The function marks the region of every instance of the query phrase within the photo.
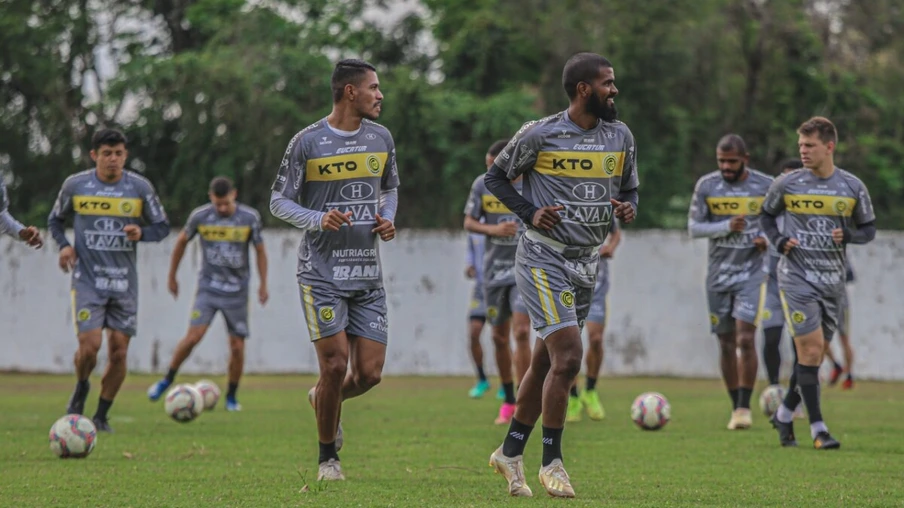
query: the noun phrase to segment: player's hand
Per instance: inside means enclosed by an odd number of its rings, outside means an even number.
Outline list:
[[[629,203],[625,202],[621,202],[614,199],[610,199],[610,202],[613,207],[613,211],[616,218],[627,224],[633,222],[636,213],[633,206]]]
[[[59,266],[64,273],[69,273],[70,270],[74,269],[77,261],[77,257],[74,248],[70,246],[62,248],[59,254]]]
[[[29,226],[19,232],[18,235],[20,239],[30,246],[39,249],[43,246],[43,241],[37,228],[33,226]]]
[[[381,240],[389,242],[394,239],[396,231],[393,222],[382,218],[379,214],[375,214],[375,218],[377,226],[371,231],[380,235]]]
[[[799,241],[798,240],[794,238],[790,238],[785,244],[784,249],[784,253],[785,255],[789,254],[792,249],[800,245]]]
[[[756,237],[753,241],[754,246],[756,247],[758,251],[764,251],[768,248],[768,244],[765,238],[761,237]]]
[[[261,305],[265,305],[269,299],[269,294],[267,286],[264,284],[262,284],[259,289],[258,293],[259,301]]]
[[[126,235],[127,239],[134,242],[140,241],[142,235],[142,231],[141,227],[135,224],[129,224],[122,228]]]
[[[604,244],[599,250],[599,254],[601,258],[607,259],[611,259],[614,254],[614,248],[609,244]]]
[[[465,271],[466,278],[469,279],[474,279],[476,276],[476,268],[473,266],[468,266]]]
[[[349,226],[352,226],[351,216],[353,212],[349,211],[344,214],[335,209],[333,209],[324,215],[321,221],[321,228],[325,231],[338,231],[344,223]]]
[[[492,226],[492,236],[499,237],[513,237],[518,233],[519,225],[515,222],[503,222]]]
[[[554,206],[545,206],[536,211],[532,219],[532,226],[546,230],[550,230],[561,221],[561,217],[558,212],[564,210],[564,206],[560,205]]]
[[[729,224],[731,232],[739,233],[744,231],[747,226],[747,221],[743,215],[739,215],[731,218]]]
[[[171,277],[168,281],[168,290],[175,300],[178,296],[179,290],[179,284],[175,277]]]
[[[844,239],[844,230],[840,228],[837,228],[832,230],[832,237],[835,244],[840,245],[843,243]]]

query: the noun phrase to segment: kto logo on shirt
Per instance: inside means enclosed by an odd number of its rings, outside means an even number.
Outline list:
[[[141,216],[142,212],[142,200],[138,198],[128,198],[93,196],[77,195],[73,197],[73,208],[75,212],[80,215],[94,215],[118,217],[127,217],[136,218]]]

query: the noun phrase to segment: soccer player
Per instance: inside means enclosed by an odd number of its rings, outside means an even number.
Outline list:
[[[523,474],[523,455],[525,444],[542,412],[543,451],[539,479],[546,491],[554,497],[574,497],[575,493],[562,461],[561,445],[569,390],[580,370],[583,351],[581,329],[588,314],[599,261],[599,247],[604,243],[614,216],[627,223],[633,222],[638,202],[635,141],[628,127],[617,119],[615,75],[611,62],[597,54],[577,53],[565,63],[562,82],[570,103],[568,109],[540,120],[526,123],[501,153],[485,178],[487,188],[528,227],[518,245],[515,269],[518,287],[529,313],[532,325],[543,340],[536,341],[530,366],[519,388],[516,410],[502,445],[492,453],[489,464],[507,480],[509,493],[514,496],[532,496]],[[523,175],[523,196],[510,182]]]
[[[763,358],[770,385],[780,385],[780,373],[781,357],[780,344],[784,329],[784,319],[781,307],[778,285],[777,268],[779,260],[781,256],[772,244],[769,244],[768,253],[766,260],[767,280],[764,288],[765,293],[761,295],[761,305],[758,326],[764,329]],[[799,159],[787,159],[780,164],[780,175],[804,167]],[[783,219],[780,215],[777,219],[779,229],[782,229]]]
[[[383,97],[375,68],[366,61],[348,59],[337,62],[331,78],[333,106],[329,115],[296,134],[289,143],[272,188],[270,210],[273,215],[303,230],[299,250],[298,277],[303,311],[319,362],[320,378],[308,395],[316,415],[320,447],[318,480],[344,480],[338,454],[343,442],[340,424],[340,409],[343,401],[364,394],[380,382],[386,353],[388,328],[386,300],[383,284],[377,237],[388,242],[396,236],[394,221],[397,207],[399,179],[393,138],[388,130],[374,121],[380,114]]]
[[[23,241],[28,245],[37,249],[43,247],[43,240],[37,228],[33,226],[26,227],[14,218],[8,210],[9,203],[7,191],[4,180],[0,177],[0,234],[5,234],[13,238]]]
[[[125,136],[117,130],[103,129],[94,133],[90,155],[97,167],[69,176],[64,182],[48,219],[49,231],[59,247],[59,266],[66,273],[72,272],[72,310],[79,343],[74,362],[78,382],[69,402],[67,413],[83,414],[86,399],[90,388],[89,377],[96,364],[97,356],[103,340],[102,330],[107,329],[108,362],[102,379],[98,408],[92,420],[99,431],[113,432],[108,421],[108,412],[127,374],[127,351],[130,339],[137,332],[138,284],[137,247],[139,242],[159,242],[170,233],[168,218],[152,184],[137,173],[123,170],[128,154]],[[70,244],[65,235],[65,221],[72,217],[76,245]]]
[[[502,425],[509,424],[515,409],[515,396],[514,383],[516,378],[519,386],[530,364],[530,320],[515,281],[515,255],[520,237],[524,230],[521,220],[488,190],[482,174],[473,183],[468,201],[465,208],[464,228],[471,232],[486,235],[487,246],[484,258],[484,288],[488,319],[491,326],[496,360],[504,395],[495,424]],[[492,167],[496,157],[509,141],[500,139],[489,148],[486,159],[488,167]],[[512,354],[509,335],[511,330],[515,340],[515,379],[512,375]],[[517,191],[521,193],[521,180],[517,178],[513,184]]]
[[[875,236],[875,216],[867,188],[857,177],[833,164],[838,132],[832,122],[823,117],[812,117],[797,129],[800,155],[805,168],[784,175],[776,180],[770,188],[762,209],[762,226],[770,240],[783,255],[779,263],[779,283],[786,322],[795,344],[798,359],[795,377],[783,403],[772,419],[782,446],[797,446],[792,420],[792,412],[802,398],[809,416],[811,435],[816,449],[837,449],[841,444],[831,436],[821,414],[818,370],[823,358],[826,338],[831,338],[836,328],[845,284],[846,244],[868,244]],[[779,230],[775,218],[784,211],[784,228]],[[792,388],[795,382],[799,385],[799,391]]]
[[[621,238],[621,231],[617,226],[617,221],[613,220],[611,224],[611,230],[606,242],[599,250],[600,257],[596,282],[586,323],[588,338],[588,348],[585,353],[586,371],[586,380],[585,389],[579,393],[576,382],[572,385],[567,409],[566,422],[580,422],[582,409],[586,409],[589,417],[593,420],[602,420],[605,416],[605,412],[595,388],[604,359],[603,339],[608,316],[609,266],[608,261],[612,258]]]
[[[486,310],[483,287],[483,260],[485,239],[484,235],[469,233],[467,238],[466,267],[465,275],[469,280],[473,280],[474,284],[468,312],[468,327],[470,352],[477,372],[477,383],[469,390],[469,398],[481,398],[490,387],[490,383],[485,374],[483,359],[483,350],[480,339],[486,320]]]
[[[723,379],[730,396],[733,410],[727,428],[731,430],[748,429],[752,424],[750,401],[756,381],[758,362],[755,346],[756,324],[762,286],[767,282],[763,271],[765,252],[768,246],[760,228],[758,213],[773,177],[748,167],[749,156],[743,138],[729,133],[718,142],[716,153],[719,169],[701,177],[696,184],[688,215],[688,229],[692,238],[709,238],[709,249],[706,287],[712,333],[718,336],[721,354],[720,364]]]
[[[845,379],[842,384],[842,390],[848,390],[853,389],[854,383],[852,373],[853,351],[850,339],[850,311],[849,286],[854,282],[855,278],[850,262],[850,260],[846,260],[846,283],[842,298],[841,307],[839,314],[838,335],[841,342],[846,367],[841,365],[837,360],[833,352],[829,341],[826,342],[826,355],[832,363],[833,367],[829,382],[830,387],[836,385],[841,376],[846,373]]]
[[[259,212],[236,201],[237,192],[231,180],[225,177],[215,177],[209,185],[209,203],[193,210],[173,249],[167,286],[174,298],[178,297],[179,287],[176,275],[188,243],[200,233],[202,263],[197,290],[192,307],[190,324],[186,335],[176,347],[166,377],[151,386],[148,391],[150,401],[157,401],[174,380],[178,370],[202,339],[216,314],[221,312],[227,325],[230,347],[230,357],[228,367],[228,388],[225,407],[229,411],[238,411],[242,408],[236,399],[236,393],[243,369],[245,342],[249,334],[248,321],[248,297],[250,277],[249,245],[254,245],[260,282],[258,299],[262,306],[268,301],[267,276],[267,258],[261,234],[262,226]]]

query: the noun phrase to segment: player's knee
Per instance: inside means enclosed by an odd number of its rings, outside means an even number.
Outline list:
[[[321,376],[334,379],[343,379],[346,375],[348,364],[348,360],[347,356],[336,354],[323,359],[321,362]]]
[[[739,333],[737,339],[737,346],[743,351],[750,351],[754,350],[755,346],[755,337],[753,333]]]
[[[722,355],[737,355],[737,343],[734,337],[729,338],[727,337],[720,337],[719,341],[720,347],[720,351]]]
[[[603,333],[589,333],[588,336],[588,345],[590,349],[601,351],[603,347]]]
[[[116,365],[125,365],[127,358],[127,347],[115,347],[110,350],[109,358],[108,359],[109,363]]]
[[[506,348],[510,347],[508,334],[494,329],[492,334],[492,338],[493,342],[497,349],[502,348]]]
[[[568,378],[573,379],[579,374],[581,367],[582,355],[580,351],[565,351],[556,355],[552,363],[551,370],[555,375]]]
[[[230,352],[233,357],[242,357],[245,349],[245,345],[243,340],[230,340]]]
[[[513,329],[512,329],[514,337],[517,342],[530,342],[531,328],[529,322],[527,323],[520,323],[513,325]]]
[[[358,373],[356,377],[356,384],[362,387],[371,388],[379,384],[382,378],[381,368],[369,368]]]

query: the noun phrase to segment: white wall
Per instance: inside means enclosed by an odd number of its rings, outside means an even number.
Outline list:
[[[612,265],[611,316],[607,330],[605,372],[614,375],[643,374],[706,377],[719,377],[717,339],[709,335],[703,288],[706,241],[689,241],[681,231],[628,231]],[[385,374],[472,375],[465,331],[470,283],[463,278],[465,238],[463,234],[431,231],[402,231],[395,241],[381,245],[390,318],[390,339]],[[4,237],[0,242],[0,370],[71,372],[76,342],[71,317],[68,276],[58,271],[56,250],[53,244],[34,252]],[[898,263],[904,243],[904,234],[884,232],[869,246],[849,248],[858,279],[852,290],[853,337],[856,355],[856,372],[861,378],[904,379],[904,290],[904,273]],[[317,372],[316,358],[307,336],[294,275],[298,233],[273,230],[264,235],[270,259],[270,303],[263,308],[254,300],[251,306],[251,334],[246,353],[246,372]],[[166,276],[174,235],[161,244],[141,244],[139,331],[130,348],[129,363],[133,371],[164,371],[177,342],[186,330],[198,264],[197,243],[192,243],[179,274],[182,294],[177,302],[166,291]],[[219,317],[203,342],[184,366],[184,372],[223,373],[228,353],[224,327]],[[485,334],[484,345],[487,371],[493,373],[492,348]]]

